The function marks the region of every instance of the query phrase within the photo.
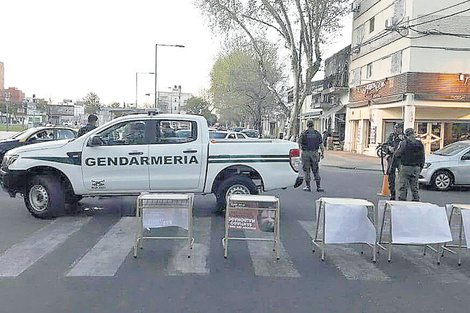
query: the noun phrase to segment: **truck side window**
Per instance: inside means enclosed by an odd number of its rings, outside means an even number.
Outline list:
[[[133,145],[146,144],[145,133],[146,128],[145,121],[126,121],[112,126],[97,134],[100,136],[103,141],[105,146],[126,145]]]
[[[158,120],[156,124],[157,128],[156,135],[156,143],[184,143],[194,141],[197,139],[197,123],[192,121],[172,120]]]

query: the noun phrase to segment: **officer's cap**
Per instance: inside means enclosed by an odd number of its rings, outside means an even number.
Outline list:
[[[410,136],[415,134],[415,132],[413,128],[407,128],[404,133],[406,137],[407,136]]]

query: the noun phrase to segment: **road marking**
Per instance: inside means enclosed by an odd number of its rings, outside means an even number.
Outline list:
[[[87,254],[76,263],[66,276],[114,276],[126,258],[133,247],[137,228],[135,217],[123,217],[113,226]]]
[[[255,276],[270,277],[299,277],[301,276],[297,269],[294,267],[293,263],[281,242],[278,243],[280,260],[276,260],[276,253],[274,250],[273,252],[274,242],[251,241],[247,241],[248,248],[254,269]],[[257,231],[257,237],[260,237],[272,238],[273,233],[261,233],[261,236]],[[245,232],[245,234],[250,234],[250,232]]]
[[[423,247],[416,247],[394,246],[392,249],[392,263],[393,261],[393,257],[395,253],[402,257],[416,266],[421,274],[431,277],[434,279],[446,284],[457,283],[466,284],[470,284],[470,278],[451,266],[442,263],[446,259],[441,259],[441,265],[437,265],[437,255],[431,250],[427,248],[427,256],[423,255]]]
[[[361,254],[354,249],[350,247],[339,245],[331,245],[329,250],[328,246],[325,254],[327,259],[331,260],[335,265],[348,280],[386,281],[390,279],[386,274],[379,269],[370,261],[365,260],[361,255]],[[313,240],[314,237],[315,225],[314,221],[299,221],[300,224]],[[321,253],[319,249],[317,249],[317,253]]]
[[[14,277],[19,275],[40,259],[52,251],[67,240],[72,234],[81,229],[84,225],[90,221],[91,217],[82,218],[70,217],[64,217],[53,221],[49,224],[33,234],[22,242],[15,245],[6,250],[4,254],[0,256],[0,277]]]
[[[192,257],[188,258],[188,246],[187,241],[178,241],[175,245],[173,257],[169,260],[168,267],[165,273],[170,276],[178,276],[191,274],[200,275],[207,275],[211,273],[207,263],[211,238],[211,217],[204,217],[202,218],[194,218],[193,223],[193,236],[195,240],[193,248],[189,253]]]

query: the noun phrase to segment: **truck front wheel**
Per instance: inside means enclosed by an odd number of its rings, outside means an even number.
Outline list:
[[[233,194],[258,194],[258,190],[256,186],[251,179],[245,176],[233,176],[225,180],[224,180],[218,188],[216,193],[217,203],[217,210],[221,211],[225,210],[228,197]]]
[[[27,208],[33,216],[46,219],[53,217],[63,209],[65,204],[65,194],[59,177],[48,175],[39,175],[33,177],[29,182],[24,195],[24,201]]]

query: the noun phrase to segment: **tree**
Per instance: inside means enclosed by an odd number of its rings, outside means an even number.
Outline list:
[[[256,53],[253,49],[251,44],[238,39],[228,43],[227,52],[220,55],[213,67],[211,74],[211,89],[214,99],[214,104],[223,121],[230,121],[241,122],[250,121],[262,134],[262,123],[263,117],[267,116],[272,112],[284,109],[284,106],[279,106],[274,96],[263,82],[263,75],[258,64]],[[266,61],[265,66],[266,71],[264,79],[268,81],[271,86],[280,86],[283,82],[282,68],[279,64],[276,47],[268,42],[260,42],[259,45],[264,57]]]
[[[120,103],[118,102],[114,102],[110,104],[109,103],[109,107],[113,108],[117,108],[121,107]]]
[[[209,102],[203,98],[199,97],[195,97],[193,96],[187,100],[185,107],[184,105],[184,110],[189,114],[200,115],[205,117],[208,123],[208,125],[213,125],[217,120],[217,115],[213,114],[211,109],[210,108],[211,106]]]
[[[293,80],[293,105],[290,111],[288,137],[294,141],[298,136],[299,130],[299,114],[305,99],[311,92],[311,81],[320,68],[322,57],[321,47],[327,40],[340,26],[339,22],[341,17],[347,13],[350,0],[209,0],[196,0],[196,4],[209,19],[210,26],[213,30],[227,34],[235,30],[241,30],[249,39],[252,43],[258,59],[260,70],[263,75],[263,81],[273,94],[279,104],[286,105],[282,97],[266,78],[266,62],[259,44],[261,38],[267,38],[267,32],[277,34],[289,52],[290,58],[291,75]]]
[[[89,92],[85,97],[83,100],[85,104],[85,113],[88,114],[94,114],[98,113],[101,109],[100,99],[98,95],[97,94],[93,92]]]

